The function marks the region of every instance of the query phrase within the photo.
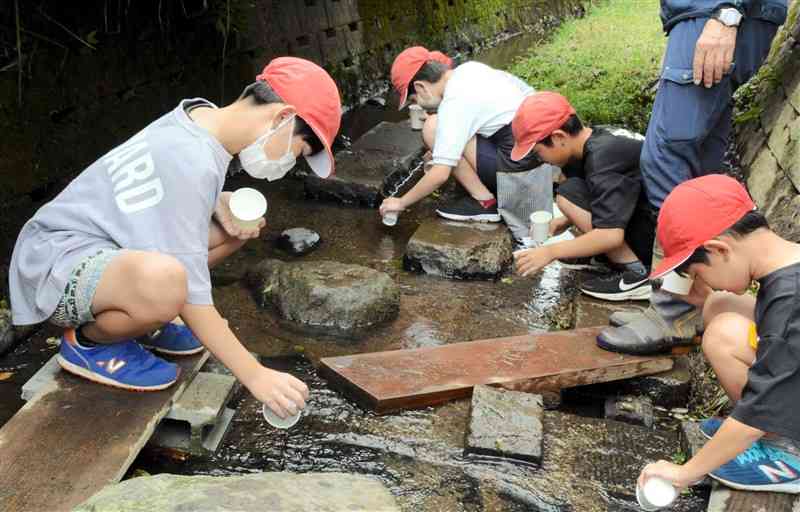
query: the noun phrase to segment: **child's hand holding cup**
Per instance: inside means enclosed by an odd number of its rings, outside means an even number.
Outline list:
[[[263,217],[266,214],[268,205],[265,197],[256,189],[244,187],[237,190],[230,196],[229,207],[234,224],[243,231],[251,231],[259,228]]]

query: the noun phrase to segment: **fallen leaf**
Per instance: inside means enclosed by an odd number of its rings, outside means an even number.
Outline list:
[[[0,381],[3,381],[8,379],[12,377],[15,374],[12,372],[0,372]]]
[[[513,279],[509,277],[505,277],[501,279],[501,282],[504,284],[511,284],[513,283]]]

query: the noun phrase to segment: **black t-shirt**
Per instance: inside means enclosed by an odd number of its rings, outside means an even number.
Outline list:
[[[755,319],[759,342],[755,361],[748,372],[748,379],[740,399],[731,415],[742,423],[761,430],[800,440],[800,362],[800,262],[777,270],[760,279],[760,287],[756,302]]]
[[[579,177],[585,180],[591,197],[592,224],[594,228],[604,229],[617,228],[625,229],[637,209],[649,210],[649,204],[645,197],[639,165],[644,138],[627,130],[608,126],[594,127],[592,134],[585,144],[583,159],[565,168],[564,172],[567,177]]]

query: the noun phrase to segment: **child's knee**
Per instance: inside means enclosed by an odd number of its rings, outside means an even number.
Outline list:
[[[704,353],[707,358],[712,359],[719,353],[732,351],[747,343],[750,325],[751,322],[746,318],[738,314],[730,312],[720,312],[714,316],[712,320],[706,324],[702,342],[702,348]]]
[[[137,267],[137,279],[146,303],[152,306],[152,310],[145,315],[155,321],[169,321],[179,314],[186,302],[188,294],[188,280],[185,268],[181,262],[172,256],[160,254],[152,254]]]

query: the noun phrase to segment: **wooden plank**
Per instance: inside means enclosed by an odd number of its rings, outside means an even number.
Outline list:
[[[470,396],[473,386],[480,384],[500,385],[512,389],[532,392],[553,391],[568,387],[623,379],[666,371],[672,368],[674,362],[668,357],[636,357],[605,351],[596,346],[595,339],[601,327],[567,331],[457,343],[438,347],[391,351],[321,359],[320,374],[333,385],[365,408],[383,413],[409,408],[423,407]]]
[[[51,383],[24,406],[0,430],[0,511],[70,510],[104,487],[121,479],[160,421],[209,357],[205,351],[198,355],[175,359],[182,369],[179,381],[168,389],[157,392],[136,393],[93,383],[61,371]]]
[[[800,499],[795,495],[770,492],[753,492],[739,491],[727,488],[717,482],[714,482],[707,512],[792,512],[800,510]]]

